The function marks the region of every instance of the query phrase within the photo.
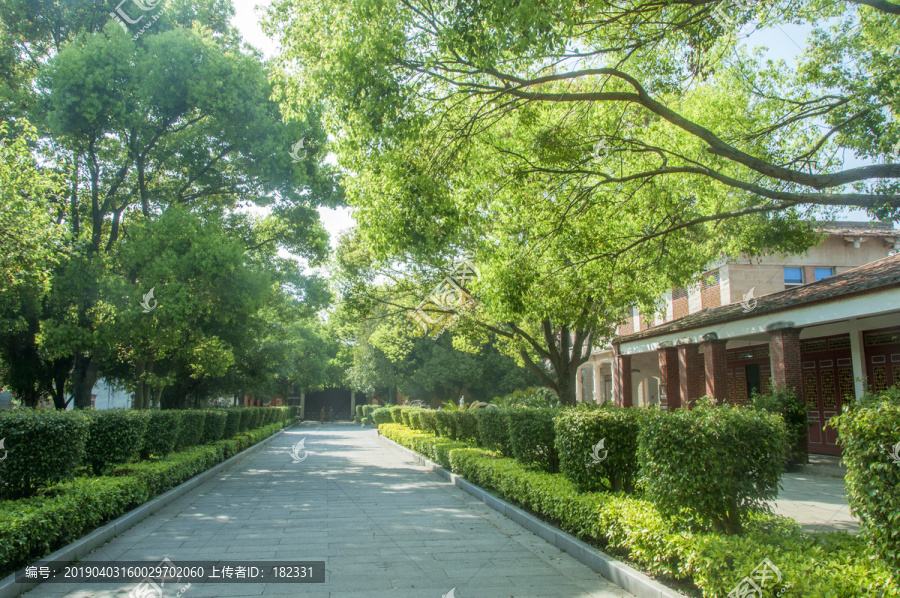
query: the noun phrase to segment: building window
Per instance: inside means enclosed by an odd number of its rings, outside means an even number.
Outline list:
[[[818,281],[823,279],[834,275],[834,267],[817,267],[814,269],[815,275],[815,280]]]
[[[803,269],[800,267],[784,267],[784,278],[785,288],[789,288],[801,285],[803,284]]]
[[[706,275],[702,279],[702,290],[705,290],[714,287],[718,286],[720,283],[720,279],[719,272],[715,271]]]

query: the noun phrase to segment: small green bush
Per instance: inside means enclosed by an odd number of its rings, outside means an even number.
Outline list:
[[[669,412],[651,410],[644,416],[646,420],[639,433],[639,459],[641,463],[641,482],[648,498],[657,504],[663,514],[674,517],[685,508],[711,523],[718,531],[741,534],[743,519],[751,509],[762,507],[764,502],[777,497],[779,480],[783,471],[787,429],[780,416],[756,410],[726,405],[718,407],[711,406],[708,400],[701,400],[694,409]]]
[[[374,421],[372,418],[372,414],[377,407],[379,406],[375,405],[363,405],[362,413],[363,419],[363,424],[368,426],[374,425]]]
[[[562,410],[555,416],[555,440],[560,462],[560,471],[582,491],[610,490],[615,491],[632,491],[638,468],[637,452],[640,423],[644,410],[619,408],[591,409],[577,407]]]
[[[393,423],[402,424],[402,406],[390,406],[390,412],[392,419]]]
[[[120,409],[92,411],[88,413],[88,433],[85,448],[85,461],[92,469],[95,475],[100,475],[110,466],[136,460],[139,458],[144,435],[148,424],[146,412]]]
[[[372,411],[371,417],[375,425],[383,424],[388,423],[393,423],[392,415],[390,409],[386,407],[381,407]]]
[[[0,477],[6,484],[0,483],[0,496],[11,498],[31,496],[41,487],[72,478],[76,469],[83,462],[88,431],[87,422],[83,414],[51,411],[11,410],[0,412],[0,438],[4,438],[6,457],[0,464]]]
[[[420,425],[420,429],[426,432],[433,433],[437,433],[438,420],[437,415],[438,411],[428,408],[421,408],[418,413],[418,420]]]
[[[261,425],[262,415],[262,408],[256,407],[249,407],[250,415],[248,426],[248,430],[253,430],[259,428],[262,424]]]
[[[449,412],[454,420],[453,428],[455,432],[455,439],[462,441],[478,444],[478,427],[476,412],[480,409],[470,408],[465,409],[460,409]]]
[[[243,432],[249,430],[252,418],[253,417],[251,409],[246,407],[240,407],[236,409],[240,410],[241,416],[239,428],[239,432]]]
[[[536,467],[553,474],[558,471],[559,461],[558,455],[555,445],[555,436],[553,418],[557,410],[550,408],[513,407],[507,410],[510,445],[513,456],[524,465]]]
[[[202,441],[203,437],[206,418],[206,412],[199,410],[182,410],[182,426],[178,441],[176,445],[176,450],[180,451],[196,445]],[[251,423],[252,421],[252,408],[250,408],[251,414]]]
[[[141,459],[145,460],[151,457],[162,458],[174,451],[181,431],[182,421],[182,412],[178,410],[154,410],[147,411],[148,420],[141,451]]]
[[[868,392],[855,403],[848,405],[843,413],[830,421],[839,433],[843,455],[842,459],[847,468],[847,493],[852,512],[859,517],[864,536],[874,551],[887,566],[900,573],[900,461],[900,402],[895,399],[900,393],[900,389],[896,388],[884,393]]]
[[[786,387],[776,387],[770,394],[760,395],[754,389],[749,402],[754,408],[780,415],[787,426],[788,436],[788,448],[787,455],[790,461],[800,464],[808,463],[808,431],[809,423],[807,406],[797,396],[794,390]]]
[[[509,440],[509,427],[506,409],[490,406],[483,409],[475,409],[475,415],[477,422],[477,431],[480,445],[490,449],[500,451],[505,455],[512,455]]]
[[[241,431],[240,426],[243,415],[240,409],[236,408],[228,408],[226,411],[227,417],[225,427],[223,433],[223,438],[232,438]]]
[[[454,440],[456,439],[456,433],[454,411],[440,409],[442,410],[429,410],[429,412],[434,418],[434,428],[437,434],[440,436]],[[426,428],[426,431],[431,431],[430,429]]]
[[[211,409],[206,411],[206,417],[204,425],[204,429],[202,443],[207,444],[220,441],[223,437],[228,416],[224,410]]]

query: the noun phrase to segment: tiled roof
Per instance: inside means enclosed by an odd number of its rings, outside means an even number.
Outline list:
[[[670,322],[618,338],[617,342],[623,343],[656,336],[769,314],[814,304],[831,302],[854,296],[900,287],[900,253],[893,255],[818,281],[759,297],[755,307],[748,314],[741,303],[734,303],[701,311]]]
[[[894,229],[892,223],[843,221],[823,222],[816,223],[815,229],[828,234],[837,236],[858,237],[871,237],[900,236],[900,230]]]

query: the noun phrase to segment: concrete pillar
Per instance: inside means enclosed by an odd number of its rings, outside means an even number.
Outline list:
[[[300,415],[300,419],[305,421],[305,391],[301,391]]]
[[[351,401],[350,418],[352,421],[356,413],[356,394],[355,390],[351,390]]]
[[[705,381],[705,392],[707,396],[714,397],[719,405],[727,401],[727,379],[726,346],[728,341],[713,339],[704,341],[701,345],[704,355]]]
[[[580,367],[576,369],[575,386],[576,402],[583,402],[583,373]]]
[[[678,353],[679,369],[680,401],[682,406],[689,409],[693,407],[696,399],[702,397],[704,393],[701,382],[701,377],[699,347],[697,344],[686,344],[677,346]]]
[[[603,382],[602,367],[600,362],[598,361],[593,362],[593,399],[594,403],[598,404],[602,403],[602,396]]]
[[[622,407],[633,407],[633,402],[632,374],[631,355],[619,355],[619,345],[614,344],[614,399],[616,404]]]
[[[801,401],[805,400],[803,390],[800,343],[799,338],[800,330],[793,328],[785,328],[771,332],[770,347],[771,362],[774,385],[794,389]]]
[[[665,347],[658,350],[659,363],[661,375],[661,382],[660,386],[664,391],[667,403],[667,410],[672,410],[681,407],[678,349],[675,347]]]
[[[855,397],[860,397],[865,393],[866,361],[863,334],[858,320],[854,318],[849,321],[849,332],[851,347],[851,353],[854,382]]]

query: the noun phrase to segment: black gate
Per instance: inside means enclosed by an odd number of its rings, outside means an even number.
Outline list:
[[[326,420],[333,410],[335,420],[352,421],[351,406],[351,391],[343,388],[330,388],[306,394],[305,420],[319,420],[324,407]],[[356,405],[363,405],[367,403],[365,395],[357,391],[356,396]]]

